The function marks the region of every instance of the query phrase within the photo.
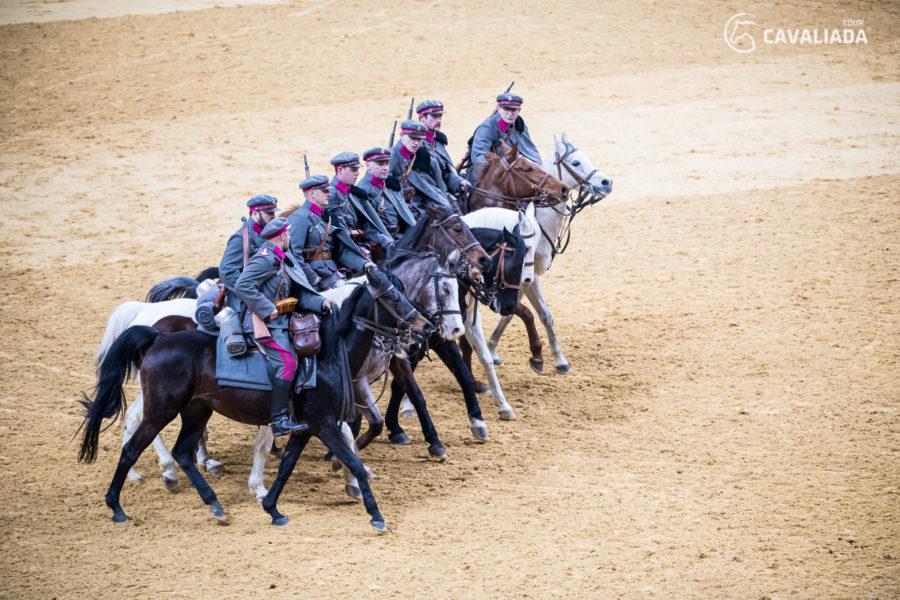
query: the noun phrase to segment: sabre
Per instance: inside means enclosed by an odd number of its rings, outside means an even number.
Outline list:
[[[407,116],[407,120],[410,120],[412,117],[413,109],[415,98],[413,97],[412,96]]]
[[[388,148],[392,148],[394,144],[395,134],[397,122],[395,119],[393,126],[391,134],[390,135]]]
[[[504,93],[509,93],[515,82],[516,81],[512,81],[508,87],[505,91]]]
[[[307,159],[307,157],[304,153],[304,163],[306,179],[310,177],[310,170]]]

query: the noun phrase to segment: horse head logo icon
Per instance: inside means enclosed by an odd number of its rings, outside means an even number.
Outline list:
[[[724,28],[724,37],[727,44],[731,49],[739,53],[749,53],[755,50],[755,41],[753,37],[746,29],[750,26],[757,25],[753,20],[754,16],[747,13],[738,13],[729,19]]]

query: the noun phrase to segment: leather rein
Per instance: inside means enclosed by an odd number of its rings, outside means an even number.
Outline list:
[[[551,195],[545,189],[546,184],[551,176],[549,172],[544,174],[539,183],[535,184],[526,181],[531,187],[531,195],[526,197],[508,195],[478,187],[472,189],[471,194],[479,194],[488,199],[501,203],[503,207],[521,210],[529,203],[534,203],[536,208],[542,208],[553,207],[566,201],[566,197]],[[514,168],[524,157],[518,156],[511,162],[502,156],[497,155],[505,172],[512,176],[518,176]]]

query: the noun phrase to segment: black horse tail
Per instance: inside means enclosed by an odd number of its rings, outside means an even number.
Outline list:
[[[201,282],[207,279],[219,279],[219,268],[215,266],[212,266],[205,269],[199,274],[195,277],[197,281]]]
[[[113,418],[111,425],[125,412],[126,405],[123,385],[126,380],[130,379],[138,368],[146,350],[161,334],[153,328],[145,326],[132,326],[125,330],[113,343],[99,367],[98,380],[93,393],[93,399],[82,393],[83,398],[80,402],[85,410],[85,419],[79,429],[84,428],[84,435],[78,457],[79,462],[93,463],[96,456],[102,419]]]

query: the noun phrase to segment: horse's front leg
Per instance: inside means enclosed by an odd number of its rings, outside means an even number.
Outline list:
[[[348,445],[333,419],[326,419],[322,424],[318,435],[320,439],[334,454],[340,461],[348,467],[358,482],[366,510],[371,517],[370,524],[376,531],[383,532],[387,531],[383,518],[378,509],[377,504],[369,484],[364,466]]]
[[[277,510],[277,501],[301,454],[311,436],[311,431],[308,429],[298,434],[291,434],[288,442],[284,448],[277,476],[268,492],[261,503],[264,510],[271,516],[273,525],[280,526],[287,526],[291,522]]]
[[[488,378],[491,393],[498,408],[498,412],[501,420],[511,420],[515,418],[515,414],[512,408],[507,402],[503,393],[496,375],[490,355],[483,337],[481,314],[476,312],[473,323],[466,319],[465,329],[465,336],[477,355]]]
[[[208,429],[204,429],[203,433],[198,444],[196,454],[197,464],[205,467],[207,472],[212,475],[218,475],[224,473],[225,469],[221,463],[210,457],[206,444],[208,437]]]
[[[260,504],[267,493],[267,490],[264,485],[264,469],[267,456],[273,444],[274,438],[270,427],[266,426],[259,426],[257,437],[254,447],[254,457],[253,464],[248,481],[248,486],[252,495],[256,498],[257,502]]]
[[[483,419],[475,390],[475,381],[470,369],[466,365],[455,342],[442,339],[438,341],[432,341],[432,348],[442,361],[454,375],[460,387],[463,394],[472,433],[477,440],[482,441],[489,439],[488,431]]]
[[[553,328],[553,319],[542,293],[540,285],[540,278],[536,276],[532,284],[526,288],[526,294],[529,300],[538,313],[539,318],[545,327],[551,352],[555,359],[555,367],[558,373],[565,373],[570,372],[571,368],[568,362],[564,357],[555,332]]]
[[[523,303],[519,302],[516,307],[515,313],[522,321],[525,326],[529,342],[529,347],[532,355],[529,359],[529,365],[536,373],[542,373],[543,369],[542,344],[535,325],[533,314]]]

